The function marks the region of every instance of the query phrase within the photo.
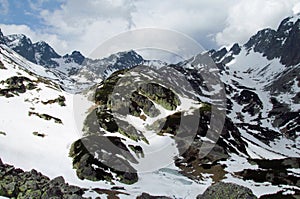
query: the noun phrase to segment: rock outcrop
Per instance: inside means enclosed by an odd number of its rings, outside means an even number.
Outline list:
[[[40,173],[33,169],[29,172],[16,168],[13,166],[3,163],[0,158],[0,196],[3,196],[11,198],[39,198],[44,199],[53,198],[80,199],[84,199],[83,195],[86,190],[76,186],[70,185],[66,183],[63,177],[57,177],[52,180]]]

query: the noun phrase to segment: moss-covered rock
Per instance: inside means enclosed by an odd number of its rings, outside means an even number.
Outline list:
[[[70,151],[70,155],[73,159],[73,166],[76,170],[77,176],[81,179],[87,179],[93,181],[105,180],[108,181],[117,180],[124,183],[129,184],[135,183],[138,179],[136,171],[129,163],[129,161],[135,163],[137,162],[134,157],[130,153],[128,148],[121,142],[120,138],[114,137],[110,137],[95,135],[85,137],[73,143]]]
[[[211,186],[201,195],[197,196],[197,199],[224,199],[222,198],[231,199],[257,199],[257,198],[252,192],[250,189],[236,184],[230,183],[226,183],[220,182]]]
[[[159,114],[159,110],[155,107],[160,106],[167,110],[177,110],[181,103],[180,98],[176,92],[171,89],[156,83],[144,81],[133,75],[126,76],[127,69],[114,73],[100,84],[95,91],[95,104],[94,109],[89,114],[84,124],[84,137],[89,139],[95,136],[102,137],[110,133],[118,133],[136,142],[136,144],[118,145],[124,148],[128,148],[140,158],[143,158],[142,148],[138,148],[140,140],[149,143],[144,135],[126,120],[128,115],[133,115],[138,119],[146,121],[150,117],[155,117]],[[218,162],[229,157],[229,152],[233,152],[238,153],[243,152],[247,154],[244,143],[238,130],[234,123],[229,119],[225,120],[225,124],[221,136],[225,138],[233,137],[235,139],[227,143],[221,139],[217,140],[220,135],[215,135],[216,146],[212,148],[211,152],[203,158],[201,148],[203,143],[207,144],[209,142],[205,138],[209,130],[215,131],[210,123],[212,117],[223,126],[221,113],[218,116],[217,109],[212,116],[212,105],[208,103],[198,102],[202,105],[197,109],[188,111],[180,111],[159,120],[152,124],[145,126],[149,131],[160,129],[157,134],[161,136],[169,136],[174,139],[180,155],[175,161],[176,165],[181,169],[183,174],[195,180],[201,180],[204,172],[212,174],[215,182],[222,180],[226,173],[223,165],[218,165]],[[91,149],[84,149],[81,147],[80,153],[71,154],[74,162],[74,167],[82,178],[94,180],[113,180],[112,176],[104,173],[107,169],[106,165],[98,163],[95,159],[106,161],[104,154],[98,154],[90,153]],[[94,168],[90,167],[93,163],[104,177],[98,177]],[[95,143],[97,150],[103,149],[103,146]],[[122,175],[118,180],[126,181]],[[119,140],[122,144],[124,140]],[[213,139],[212,137],[207,139]]]
[[[33,198],[41,198],[42,196],[42,191],[40,190],[27,190],[25,193],[21,192],[20,194],[19,192],[18,198],[22,199]]]
[[[171,90],[160,85],[155,83],[144,83],[146,84],[142,84],[138,89],[138,92],[147,97],[155,102],[159,104],[163,107],[168,110],[175,110],[181,103],[178,96]]]
[[[95,120],[96,119],[98,123],[98,126],[101,127],[106,130],[110,132],[117,132],[119,128],[117,123],[113,115],[112,114],[111,110],[106,107],[108,106],[103,106],[105,105],[101,106],[100,106],[97,108],[95,113],[97,117],[96,116]],[[88,118],[89,116],[86,118],[89,119],[95,119],[91,118]]]
[[[113,73],[112,75],[99,85],[95,92],[95,102],[101,105],[107,105],[107,104],[109,100],[108,100],[114,89],[118,81],[121,77],[120,75],[124,74],[127,70],[123,70]]]
[[[129,108],[129,113],[134,116],[140,117],[142,112],[142,111],[147,115],[150,117],[155,117],[159,115],[160,113],[160,111],[159,110],[155,108],[154,103],[147,98],[136,91],[134,93],[133,91],[131,98],[130,97],[131,102]]]
[[[141,158],[144,158],[144,153],[142,147],[138,145],[136,146],[132,145],[128,145],[128,146],[136,155],[137,156]]]
[[[83,195],[86,190],[76,186],[68,185],[62,177],[58,177],[52,180],[45,176],[35,170],[31,170],[30,172],[24,172],[23,170],[14,168],[13,166],[5,164],[4,165],[0,159],[0,196],[5,196],[5,197],[22,199],[35,198],[46,198],[44,199],[53,198],[63,198],[70,199],[68,198],[84,199]]]

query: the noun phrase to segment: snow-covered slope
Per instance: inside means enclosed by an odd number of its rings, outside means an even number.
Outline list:
[[[223,48],[217,51],[213,50],[208,52],[216,63],[220,71],[220,77],[226,88],[227,104],[227,116],[233,121],[233,125],[237,127],[246,150],[242,156],[241,152],[237,157],[232,151],[229,153],[230,157],[226,162],[219,162],[219,164],[225,164],[225,170],[227,173],[224,181],[229,181],[244,185],[251,188],[256,195],[260,196],[268,192],[273,193],[277,192],[281,194],[292,192],[291,193],[299,196],[299,189],[296,187],[291,188],[287,182],[280,182],[278,187],[275,181],[262,177],[264,181],[253,176],[256,172],[261,175],[280,176],[273,173],[279,172],[274,168],[266,166],[260,167],[265,163],[272,164],[281,159],[281,161],[291,161],[284,159],[294,157],[298,162],[300,155],[300,141],[299,137],[300,131],[299,127],[300,117],[299,95],[300,91],[299,85],[300,73],[299,47],[300,19],[299,15],[284,19],[277,30],[266,29],[259,32],[255,35],[243,46],[235,44],[229,49]],[[180,69],[194,85],[201,85],[194,74],[193,70],[200,70],[192,64],[193,59],[177,64],[184,69]],[[248,163],[250,159],[259,159],[262,161],[261,165]],[[232,138],[221,137],[226,143]],[[263,172],[262,168],[271,170],[273,172]],[[290,176],[297,176],[297,172],[287,174]],[[287,180],[289,177],[281,174],[283,179]],[[248,181],[241,180],[245,177]],[[299,170],[299,164],[295,167]],[[205,101],[205,97],[200,99]],[[236,175],[237,172],[242,175]]]
[[[230,63],[226,64],[226,70],[222,72],[222,79],[230,91],[228,97],[232,103],[229,112],[229,117],[238,124],[247,124],[243,128],[255,136],[260,136],[261,141],[271,142],[275,145],[282,143],[286,143],[286,151],[282,147],[275,149],[277,147],[272,147],[272,150],[277,150],[277,153],[281,154],[299,156],[299,148],[291,147],[293,145],[299,146],[298,134],[297,132],[285,133],[281,130],[284,128],[276,123],[276,115],[271,116],[272,112],[276,111],[276,104],[272,104],[275,100],[279,103],[286,104],[287,106],[285,110],[283,106],[280,112],[299,112],[299,104],[292,99],[298,94],[300,89],[297,85],[297,76],[289,80],[291,83],[284,85],[292,87],[286,92],[279,92],[275,95],[270,88],[274,88],[273,84],[285,74],[295,70],[299,70],[299,65],[287,67],[281,64],[279,59],[275,59],[269,60],[258,53],[252,51],[248,52],[244,47],[240,54],[233,59]],[[293,137],[295,142],[287,141]],[[260,132],[265,129],[264,133]]]
[[[0,48],[1,53],[0,57],[2,69],[0,74],[1,82],[1,92],[0,101],[2,109],[0,118],[1,122],[1,133],[0,155],[3,160],[27,170],[32,168],[36,168],[48,175],[53,177],[59,175],[70,165],[70,161],[66,158],[68,155],[68,146],[72,140],[75,140],[78,136],[75,130],[72,115],[72,95],[61,90],[59,84],[52,81],[55,76],[42,67],[31,63],[6,47],[2,46]]]
[[[300,23],[299,14],[283,20],[277,30],[266,29],[258,32],[244,45],[235,44],[229,49],[212,50],[172,66],[159,61],[147,61],[133,51],[118,53],[104,59],[94,60],[86,58],[76,51],[69,55],[53,57],[54,52],[43,42],[33,44],[23,35],[4,36],[0,33],[0,43],[6,44],[0,46],[0,102],[2,109],[0,116],[0,156],[3,161],[28,170],[34,168],[51,177],[64,176],[67,182],[89,188],[124,189],[125,194],[120,198],[132,198],[146,192],[156,195],[164,195],[173,198],[194,198],[201,193],[211,184],[218,181],[233,182],[249,187],[258,196],[272,194],[277,197],[300,195],[299,183],[300,141],[299,135],[300,111],[299,101],[300,79],[300,37]],[[49,54],[49,58],[58,65],[52,68],[46,68],[35,64],[46,65],[42,60],[42,54]],[[212,136],[208,133],[215,130],[210,118],[216,118],[221,130],[220,135]],[[25,59],[11,49],[15,49],[20,54],[26,46],[34,59],[30,60],[31,55]],[[205,59],[208,55],[215,61],[217,68],[209,68]],[[210,152],[202,157],[202,146],[212,146]],[[79,94],[69,94],[89,87],[95,83],[99,83]],[[215,96],[221,96],[226,102],[226,110],[220,106],[222,100]],[[98,197],[96,191],[86,192],[86,196]],[[192,137],[192,125],[197,128]],[[221,82],[213,81],[219,77]],[[223,84],[226,93],[222,93]],[[182,82],[179,77],[185,77]]]
[[[59,84],[55,82],[57,76],[50,71],[41,66],[31,63],[10,49],[6,46],[0,46],[0,61],[1,69],[0,78],[0,102],[2,109],[0,116],[1,129],[0,130],[0,156],[3,162],[13,165],[24,170],[28,170],[35,169],[51,178],[59,176],[63,176],[68,183],[87,188],[100,188],[125,187],[124,193],[131,195],[121,195],[122,198],[132,198],[139,195],[143,192],[147,192],[156,195],[175,195],[181,197],[194,197],[205,190],[211,183],[210,178],[202,182],[205,184],[199,184],[180,174],[178,169],[173,165],[167,168],[147,173],[141,173],[138,182],[133,185],[127,185],[114,180],[112,184],[104,181],[94,182],[79,179],[76,174],[69,154],[72,143],[81,138],[81,130],[75,122],[79,122],[83,123],[87,111],[93,104],[81,95],[74,95],[66,92],[61,89]],[[78,117],[74,118],[74,101],[80,104],[81,109],[76,109],[76,115],[82,115],[81,120],[78,121]],[[86,197],[90,196],[94,198],[100,195],[94,191],[87,191],[85,195]],[[138,125],[139,120],[134,124]],[[161,108],[160,111],[166,111]]]

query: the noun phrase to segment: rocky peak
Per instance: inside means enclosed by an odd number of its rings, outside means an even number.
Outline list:
[[[117,59],[115,60],[118,62],[122,62],[126,61],[125,62],[129,61],[142,62],[143,60],[143,58],[138,54],[134,51],[133,50],[129,50],[131,51],[120,52],[112,55],[107,58],[111,60]]]
[[[232,52],[233,55],[238,55],[240,53],[241,49],[241,47],[236,43],[231,47],[230,52]]]
[[[216,51],[216,52],[212,54],[212,58],[217,62],[219,62],[227,53],[228,52],[226,48],[225,47],[223,48],[218,51]]]
[[[32,41],[26,36],[23,34],[11,34],[13,35],[9,35],[5,37],[6,43],[9,47],[13,48],[14,47],[25,45],[32,45]]]
[[[4,36],[1,30],[1,27],[0,29],[0,44],[4,44],[5,43],[4,38]]]
[[[230,49],[229,51],[224,47],[217,51],[213,50],[212,50],[208,52],[209,54],[215,62],[216,63],[218,68],[222,70],[224,69],[224,66],[232,60],[233,60],[235,55],[237,55],[241,52],[241,48],[238,43],[235,43]]]
[[[45,54],[49,54],[54,58],[58,58],[60,57],[49,44],[43,41],[40,41],[33,44],[33,45],[36,52],[39,52]]]
[[[300,21],[300,13],[296,15],[293,15],[295,16],[285,18],[280,24],[277,30],[279,32],[281,32],[288,33],[295,24]]]
[[[112,55],[107,58],[104,58],[103,60],[106,64],[107,62],[107,66],[104,73],[104,77],[106,77],[110,75],[113,72],[124,69],[133,67],[143,63],[144,59],[138,54],[135,51],[131,50],[130,51],[120,52]]]
[[[47,43],[43,41],[39,41],[39,42],[33,44],[34,51],[35,53],[35,57],[36,63],[37,63],[43,66],[50,67],[55,67],[59,65],[54,61],[51,59],[56,58],[60,58],[61,56],[57,54],[51,46]]]
[[[258,31],[254,36],[253,35],[250,39],[245,45],[247,49],[254,49],[254,51],[260,51],[264,52],[265,51],[269,48],[270,48],[270,44],[274,43],[276,35],[276,31],[269,28]]]
[[[73,61],[78,64],[81,65],[83,62],[85,58],[79,51],[74,51],[70,54],[72,55],[67,54],[62,57],[64,58],[66,63],[69,63]]]
[[[300,63],[300,56],[298,52],[300,51],[300,15],[296,15],[293,17],[289,17],[283,20],[280,24],[277,30],[269,29],[271,28],[264,29],[260,31],[255,35],[251,37],[249,41],[244,45],[249,51],[254,50],[254,52],[260,52],[270,60],[276,58],[280,58],[281,63],[287,66],[291,66],[296,65]]]
[[[287,66],[296,65],[300,63],[300,53],[299,55],[300,47],[300,19],[298,19],[293,25],[290,30],[288,36],[287,36],[283,46],[282,47],[282,57],[281,62]]]
[[[29,38],[22,34],[13,34],[4,37],[6,45],[28,60],[34,63],[36,63],[35,56],[35,54],[32,42]]]

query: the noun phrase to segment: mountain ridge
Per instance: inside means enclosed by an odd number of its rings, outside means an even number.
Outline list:
[[[234,44],[229,48],[208,51],[177,64],[170,65],[160,62],[151,63],[146,61],[133,51],[121,52],[100,60],[92,60],[83,57],[80,52],[75,51],[70,55],[53,59],[61,66],[66,62],[75,68],[84,63],[82,74],[83,81],[93,82],[84,93],[70,94],[61,90],[61,84],[68,86],[68,82],[60,83],[67,78],[76,82],[75,77],[80,78],[78,71],[57,71],[34,64],[17,54],[7,46],[1,45],[0,102],[6,110],[1,113],[2,122],[0,151],[5,151],[0,156],[4,161],[26,169],[33,165],[50,176],[64,172],[67,181],[80,186],[97,187],[102,186],[111,190],[114,185],[120,187],[130,194],[128,198],[139,195],[143,192],[182,198],[186,197],[193,198],[214,182],[232,182],[246,186],[258,197],[299,197],[300,115],[299,97],[300,89],[300,64],[298,46],[300,25],[299,15],[284,19],[277,30],[265,29],[255,35],[244,45]],[[208,55],[213,59],[218,68],[208,72],[217,75],[212,77],[220,78],[220,83],[224,85],[224,98],[226,107],[221,135],[208,155],[202,158],[200,149],[204,143],[211,143],[213,138],[206,135],[213,128],[210,122],[213,113],[211,108],[219,102],[212,97],[222,91],[220,85],[212,85],[213,90],[208,89],[210,82],[203,77],[209,67],[205,59]],[[173,160],[170,166],[153,172],[143,173],[141,168],[151,157],[150,151],[157,151],[157,142],[170,147],[166,150],[164,160]],[[192,121],[199,118],[196,134],[190,144],[186,138],[190,137]],[[190,84],[191,88],[181,84],[172,74],[181,74]],[[23,154],[24,161],[5,152],[11,150]],[[129,113],[124,112],[122,99],[118,95],[129,101]],[[12,122],[15,118],[19,121],[27,121],[20,130]],[[143,83],[132,92],[121,93],[138,82]],[[80,120],[72,122],[73,113],[74,107],[80,116]],[[10,146],[19,136],[24,146]],[[50,167],[51,161],[56,162],[59,156],[62,165]],[[150,77],[161,82],[143,81],[145,77]],[[167,85],[174,85],[185,90],[181,92]],[[109,143],[118,147],[109,152]],[[146,73],[139,77],[140,69],[147,69]],[[41,53],[54,53],[46,47]],[[18,115],[5,114],[17,109]],[[152,132],[158,126],[162,126],[159,132]],[[108,163],[117,163],[117,169]],[[43,152],[50,155],[43,159]],[[103,67],[96,68],[101,61]],[[171,82],[165,85],[160,81]],[[62,153],[54,154],[58,149]],[[30,41],[23,38],[26,44]],[[36,157],[40,157],[41,164]]]

